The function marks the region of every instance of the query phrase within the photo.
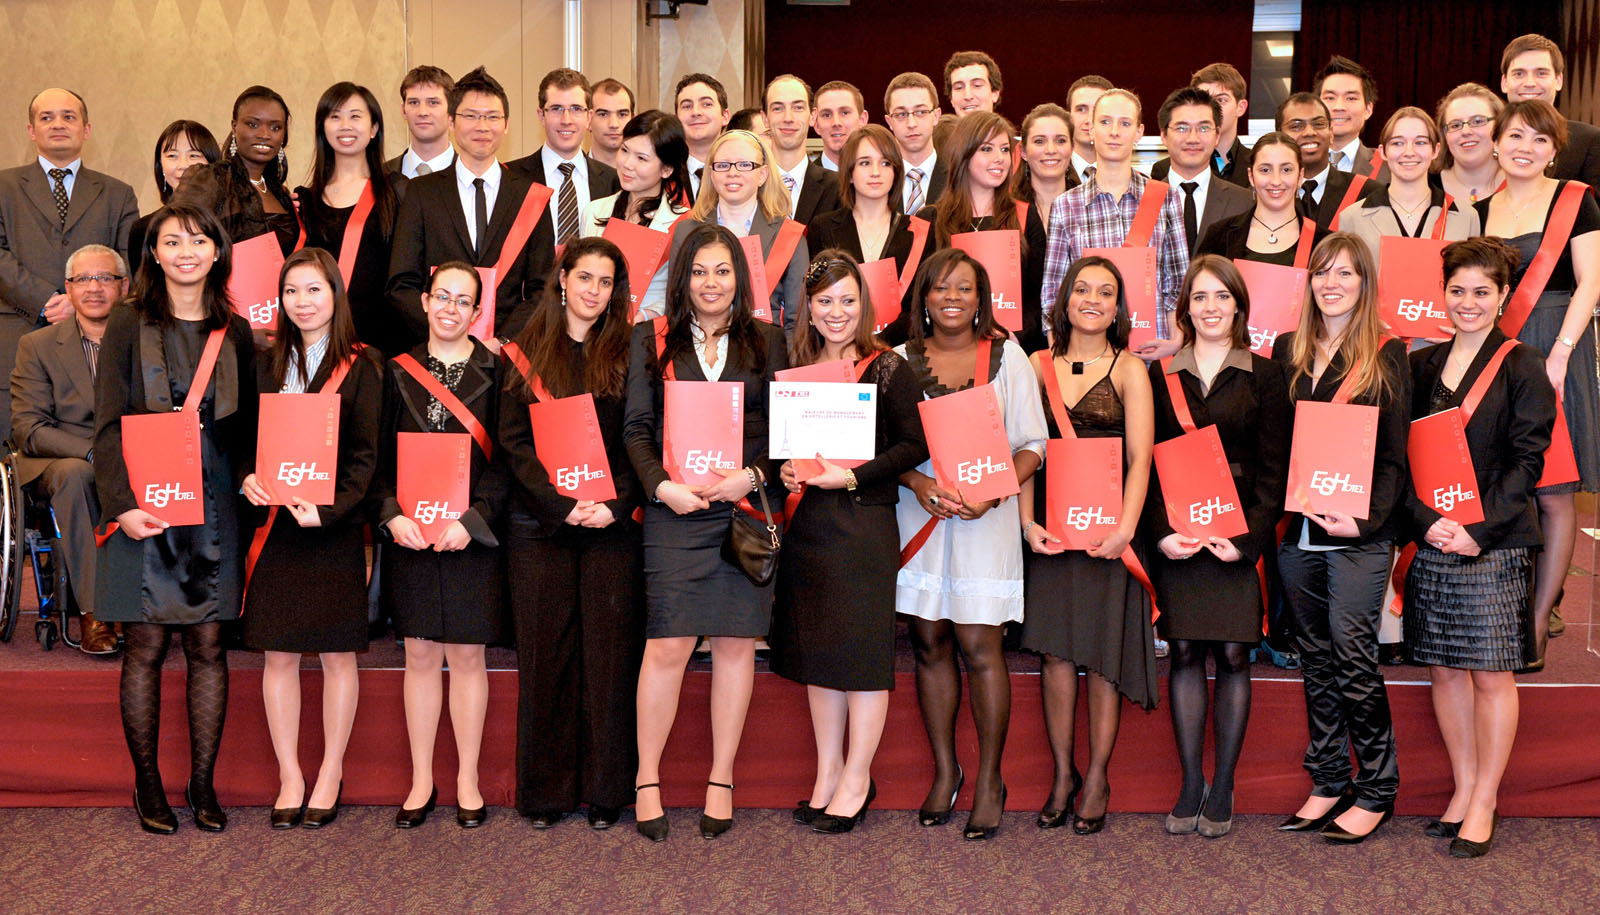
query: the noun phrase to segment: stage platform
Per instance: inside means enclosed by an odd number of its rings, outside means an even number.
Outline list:
[[[62,645],[47,653],[34,642],[30,610],[11,644],[0,647],[0,806],[127,806],[131,787],[131,769],[118,720],[118,661],[91,658]],[[1600,816],[1600,663],[1589,605],[1593,580],[1575,568],[1563,607],[1568,634],[1551,642],[1546,671],[1521,678],[1521,727],[1499,801],[1504,816]],[[771,673],[760,663],[735,778],[739,807],[788,807],[809,794],[815,754],[804,688]],[[1298,806],[1310,788],[1300,764],[1306,741],[1303,692],[1295,673],[1259,663],[1254,668],[1253,710],[1237,778],[1236,809],[1242,813],[1288,813]],[[402,705],[402,653],[387,637],[361,655],[361,704],[345,765],[345,803],[396,806],[409,785],[409,763]],[[1451,773],[1433,716],[1426,668],[1384,667],[1396,725],[1401,775],[1399,815],[1437,815],[1448,799]],[[230,709],[216,780],[224,804],[267,806],[276,794],[277,776],[261,704],[261,656],[240,650],[231,653]],[[1113,812],[1166,812],[1174,801],[1179,778],[1167,709],[1163,661],[1162,706],[1149,714],[1126,706],[1111,772]],[[914,809],[922,802],[932,771],[916,700],[912,661],[902,628],[889,720],[874,768],[881,809]],[[1036,657],[1011,654],[1013,709],[1004,762],[1010,809],[1038,809],[1046,796],[1053,771],[1042,719]],[[699,807],[709,761],[709,662],[693,662],[662,772],[668,806]],[[490,649],[490,707],[481,768],[481,789],[491,806],[513,803],[516,681],[512,651]],[[165,679],[162,767],[173,803],[179,803],[188,766],[181,652],[174,642]],[[309,776],[320,758],[320,675],[311,669],[304,676],[302,761]],[[442,803],[452,802],[455,755],[446,712],[435,759]],[[976,744],[969,713],[962,707],[959,754],[969,771],[976,765]],[[1086,721],[1080,706],[1079,758],[1087,756]],[[969,777],[957,809],[970,807],[973,782]]]

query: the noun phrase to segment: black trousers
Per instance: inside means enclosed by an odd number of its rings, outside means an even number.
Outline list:
[[[1354,786],[1359,806],[1369,810],[1384,809],[1394,801],[1398,785],[1397,755],[1385,684],[1377,661],[1379,628],[1392,545],[1386,542],[1360,545],[1332,551],[1309,551],[1287,542],[1279,550],[1279,565],[1285,592],[1294,621],[1301,660],[1310,740],[1304,763],[1319,796],[1335,797],[1351,785],[1350,753],[1353,747],[1356,759]]]
[[[635,692],[643,648],[643,589],[641,540],[637,525],[621,521],[604,530],[564,528],[552,537],[539,536],[533,521],[512,517],[508,536],[509,594],[515,629],[519,674],[516,806],[525,815],[572,812],[582,803],[620,808],[632,803],[637,762]]]

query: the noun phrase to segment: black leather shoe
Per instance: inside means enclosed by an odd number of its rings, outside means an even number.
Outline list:
[[[1007,794],[1007,787],[1002,783],[1002,788],[1000,804],[1000,817],[992,826],[979,826],[974,824],[970,817],[963,832],[963,839],[973,841],[984,841],[992,837],[997,833],[1000,826],[1000,821],[1003,817]]]
[[[850,816],[842,817],[824,812],[817,818],[812,827],[815,832],[827,834],[843,834],[852,831],[854,827],[863,821],[868,809],[876,796],[876,790],[875,781],[869,780],[869,791],[863,803],[856,813]]]
[[[1357,800],[1353,791],[1347,790],[1340,795],[1333,806],[1320,817],[1308,818],[1293,815],[1278,825],[1278,831],[1291,832],[1320,832],[1337,818],[1352,807]]]
[[[734,818],[714,818],[703,812],[699,822],[699,826],[702,837],[706,839],[715,839],[732,828]],[[725,788],[732,792],[735,787],[731,784],[708,782],[708,786]]]
[[[150,795],[142,802],[140,796],[140,792],[136,789],[132,795],[133,805],[140,822],[141,829],[152,834],[168,835],[175,833],[178,827],[178,820],[164,797],[164,793],[157,789],[146,793]]]
[[[663,806],[663,812],[660,816],[647,820],[640,819],[636,820],[636,830],[642,835],[654,842],[662,842],[668,838],[670,825]],[[660,783],[651,783],[643,785],[636,786],[635,793],[652,788],[660,789]]]
[[[1330,821],[1321,831],[1321,836],[1330,843],[1350,845],[1359,844],[1374,833],[1393,817],[1393,808],[1391,806],[1383,811],[1379,821],[1371,830],[1362,834],[1351,833],[1341,828],[1334,822]]]
[[[543,812],[530,817],[529,820],[532,826],[537,829],[547,829],[552,828],[557,825],[565,818],[565,814],[561,812]]]
[[[1455,821],[1433,820],[1424,827],[1425,835],[1435,838],[1448,838],[1453,840],[1457,835],[1462,821]]]
[[[824,813],[825,809],[814,807],[809,803],[809,799],[803,799],[797,802],[796,808],[792,813],[793,820],[800,824],[810,826]]]
[[[300,825],[307,811],[304,801],[301,806],[289,808],[272,808],[270,816],[270,824],[272,829],[281,830],[294,828]]]
[[[318,829],[333,822],[337,819],[342,799],[342,780],[332,808],[305,808],[302,826],[309,829]]]
[[[1393,643],[1380,643],[1379,650],[1379,664],[1386,666],[1396,666],[1405,664],[1405,642],[1395,642]]]
[[[208,787],[198,790],[192,781],[185,786],[185,798],[192,811],[196,826],[204,831],[219,832],[226,828],[228,817],[220,806],[212,789]]]
[[[471,829],[483,825],[487,818],[487,804],[474,808],[463,808],[458,806],[456,817],[458,823],[462,828]]]
[[[1107,817],[1107,813],[1102,813],[1099,817],[1091,817],[1073,816],[1072,828],[1074,833],[1081,836],[1092,835],[1101,832],[1104,828]],[[1109,783],[1107,789],[1107,812],[1109,809]]]
[[[1069,793],[1061,810],[1042,809],[1036,821],[1036,825],[1041,829],[1054,829],[1065,825],[1075,808],[1076,799],[1082,788],[1083,782],[1081,775],[1074,771],[1074,786]]]
[[[1449,849],[1451,857],[1466,859],[1482,857],[1490,852],[1493,842],[1493,836],[1498,824],[1498,813],[1496,810],[1491,823],[1491,831],[1489,837],[1480,842],[1464,839],[1458,835],[1452,839]]]
[[[616,824],[620,818],[621,812],[619,808],[590,804],[587,813],[587,821],[590,827],[596,830],[605,830]]]
[[[943,811],[932,811],[926,808],[919,809],[918,813],[920,826],[927,827],[944,825],[948,823],[952,815],[956,799],[964,783],[964,771],[958,765],[958,776],[955,787],[951,793],[949,805]]]
[[[395,819],[395,828],[400,829],[409,829],[418,827],[425,823],[429,815],[436,807],[438,793],[436,785],[431,791],[428,800],[421,808],[401,808],[397,813]]]

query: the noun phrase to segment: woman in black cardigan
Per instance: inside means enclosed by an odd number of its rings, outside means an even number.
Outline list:
[[[123,622],[126,645],[120,686],[122,721],[135,772],[134,804],[144,830],[157,833],[175,832],[178,822],[167,803],[158,766],[161,672],[172,631],[181,633],[187,669],[187,699],[192,769],[185,793],[199,829],[221,831],[228,821],[215,796],[213,774],[227,703],[228,673],[221,629],[240,614],[244,545],[237,491],[254,464],[257,405],[255,354],[248,324],[232,313],[226,291],[232,250],[226,234],[209,211],[171,205],[152,219],[152,242],[126,307],[113,308],[101,345],[96,374],[95,478],[101,506],[101,524],[118,526],[100,548],[95,617],[104,622]],[[204,524],[171,527],[155,513],[139,508],[123,452],[122,418],[129,415],[168,414],[185,402],[211,332],[224,330],[223,344],[198,409]]]
[[[1299,146],[1283,132],[1271,132],[1260,138],[1250,151],[1249,176],[1256,203],[1252,210],[1217,221],[1200,237],[1195,255],[1214,254],[1237,260],[1249,260],[1292,267],[1304,221],[1311,217],[1301,213],[1297,200],[1303,175]],[[1319,243],[1328,233],[1319,226],[1314,230],[1313,245]]]
[[[669,268],[666,317],[635,328],[631,346],[624,432],[629,457],[649,499],[645,507],[646,644],[638,687],[638,831],[654,841],[667,839],[668,823],[660,799],[659,764],[676,712],[685,667],[701,634],[711,637],[713,672],[711,695],[713,755],[700,834],[713,839],[732,826],[732,773],[753,685],[755,640],[769,632],[773,584],[755,585],[721,555],[734,504],[747,497],[758,506],[757,487],[764,485],[776,511],[785,496],[775,464],[768,457],[768,384],[787,363],[782,328],[754,318],[748,268],[736,235],[722,226],[705,224],[684,227]],[[738,467],[721,470],[725,478],[711,485],[690,485],[672,480],[662,460],[666,367],[680,381],[725,381],[743,385],[743,440]]]
[[[1453,839],[1449,852],[1455,857],[1477,857],[1489,852],[1497,819],[1497,792],[1516,735],[1519,701],[1513,672],[1538,653],[1530,605],[1534,553],[1543,545],[1535,494],[1556,417],[1555,395],[1539,350],[1522,343],[1510,349],[1465,426],[1484,521],[1464,525],[1440,516],[1430,495],[1408,488],[1406,505],[1418,551],[1406,578],[1405,638],[1412,661],[1430,666],[1436,715],[1455,775],[1454,793],[1443,815],[1425,828],[1429,836]],[[1518,253],[1498,238],[1482,237],[1448,245],[1444,250],[1445,305],[1455,332],[1452,341],[1417,351],[1409,357],[1413,380],[1412,415],[1418,418],[1462,404],[1506,338],[1494,324],[1509,295]]]
[[[600,236],[569,241],[543,296],[518,339],[501,352],[507,357],[499,410],[499,439],[513,482],[507,522],[508,588],[519,661],[517,808],[539,829],[552,826],[587,802],[589,822],[596,830],[610,827],[631,799],[635,766],[635,685],[643,641],[641,528],[632,515],[640,501],[639,485],[622,438],[629,338],[630,280],[621,250]],[[591,395],[615,498],[606,501],[578,500],[551,479],[554,468],[541,461],[530,412],[533,402]],[[533,378],[543,387],[537,395],[530,385]]]
[[[1389,706],[1378,658],[1378,634],[1394,543],[1401,538],[1410,411],[1410,376],[1404,341],[1384,336],[1377,311],[1376,268],[1366,245],[1356,235],[1336,232],[1314,249],[1309,264],[1309,301],[1303,309],[1298,330],[1279,336],[1272,356],[1289,377],[1291,403],[1335,401],[1377,407],[1376,443],[1367,517],[1361,520],[1342,512],[1315,513],[1290,502],[1289,527],[1277,554],[1302,666],[1310,740],[1303,764],[1313,780],[1313,794],[1279,830],[1320,833],[1331,841],[1351,843],[1363,840],[1392,815],[1399,772]],[[1352,746],[1358,763],[1352,783],[1350,759]]]

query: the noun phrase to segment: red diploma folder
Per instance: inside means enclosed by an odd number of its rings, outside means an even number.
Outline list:
[[[665,381],[663,437],[663,463],[672,481],[694,486],[706,485],[721,481],[725,475],[722,471],[742,466],[743,442],[743,383],[734,382],[675,381]]]
[[[198,412],[189,410],[167,413],[124,415],[121,420],[123,458],[138,507],[173,526],[196,525],[205,523]]]
[[[1382,236],[1379,245],[1380,262],[1378,282],[1378,304],[1380,317],[1388,326],[1391,334],[1409,338],[1436,338],[1447,336],[1450,322],[1444,307],[1442,271],[1442,249],[1447,242],[1428,238],[1411,238],[1396,236]]]
[[[1170,524],[1177,533],[1204,540],[1210,537],[1228,539],[1248,533],[1248,527],[1220,438],[1214,426],[1208,426],[1155,445],[1153,455]]]
[[[761,291],[767,288],[768,279],[766,274],[765,261],[761,248],[761,238],[757,235],[751,234],[740,238],[741,247],[748,265],[753,299],[752,304],[752,315],[758,319],[770,323],[774,323],[770,305],[770,293],[764,295]]]
[[[615,486],[599,425],[592,394],[585,394],[532,403],[529,407],[534,444],[540,461],[549,473],[551,482],[562,494],[581,501],[608,501],[616,498]]]
[[[1001,408],[991,385],[986,384],[917,403],[928,443],[935,479],[945,489],[959,492],[967,503],[976,503],[1013,495],[1020,491]]]
[[[1474,467],[1466,439],[1463,418],[1459,408],[1452,408],[1412,421],[1410,429],[1407,452],[1414,488],[1421,501],[1445,517],[1463,524],[1482,522],[1484,518]]]
[[[989,278],[995,320],[1007,330],[1015,334],[1022,330],[1022,315],[1021,234],[1019,230],[1005,229],[963,233],[950,236],[951,246],[967,253],[984,266]]]
[[[340,397],[333,393],[270,393],[260,395],[259,430],[256,457],[256,476],[271,495],[271,505],[288,505],[296,496],[317,505],[331,505],[334,500],[339,435]]]
[[[459,521],[470,504],[470,482],[472,437],[465,433],[414,433],[402,432],[397,434],[397,498],[403,513],[417,523],[430,546],[436,543],[439,536],[452,522]]]
[[[1104,257],[1114,263],[1123,279],[1125,297],[1130,319],[1130,336],[1128,349],[1132,351],[1145,344],[1155,341],[1157,328],[1156,315],[1160,306],[1159,297],[1157,249],[1147,246],[1125,247],[1097,248],[1083,250],[1080,255]],[[1064,307],[1065,303],[1058,300],[1055,307]]]
[[[1121,437],[1104,438],[1057,438],[1048,440],[1045,465],[1046,479],[1046,530],[1060,539],[1072,550],[1092,549],[1091,541],[1100,540],[1118,527],[1123,509],[1123,458]]]
[[[1297,329],[1307,286],[1307,269],[1240,259],[1234,259],[1234,263],[1244,279],[1249,297],[1249,328],[1251,351],[1270,359],[1274,342],[1280,334]]]
[[[253,329],[275,330],[278,321],[279,291],[279,275],[285,260],[275,234],[270,232],[234,244],[232,248],[232,266],[228,286],[228,293],[236,312],[247,319]]]
[[[1296,408],[1288,475],[1286,503],[1288,510],[1319,513],[1339,511],[1363,520],[1369,516],[1379,409],[1375,406],[1302,400]]]
[[[666,260],[670,238],[669,233],[636,224],[620,218],[610,218],[606,222],[601,236],[614,243],[623,253],[628,272],[630,291],[630,319],[637,313],[640,298],[647,289],[651,281]]]
[[[851,359],[842,359],[833,361],[781,370],[775,373],[775,380],[790,382],[819,382],[857,384],[856,369]],[[790,458],[794,468],[797,481],[802,483],[823,472],[822,465],[813,458]],[[844,469],[858,467],[867,461],[858,459],[829,460]]]
[[[880,332],[900,315],[903,292],[900,286],[897,267],[893,258],[884,258],[861,264],[860,269],[874,313],[874,332]]]

